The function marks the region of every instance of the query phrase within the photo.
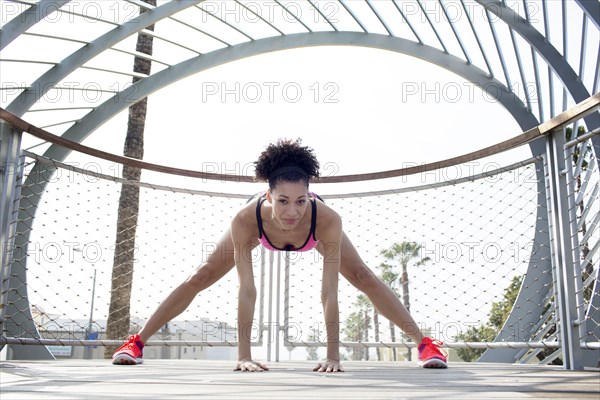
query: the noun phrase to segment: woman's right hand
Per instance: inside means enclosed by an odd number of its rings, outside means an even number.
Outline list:
[[[260,372],[269,370],[265,365],[259,362],[248,359],[243,359],[238,361],[236,367],[233,371],[252,372]]]
[[[319,363],[313,370],[313,371],[330,373],[331,372],[345,372],[342,366],[341,365],[339,360],[327,359],[326,360]]]

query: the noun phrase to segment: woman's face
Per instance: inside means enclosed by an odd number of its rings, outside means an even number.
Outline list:
[[[267,200],[272,203],[273,217],[280,225],[284,229],[288,230],[296,228],[306,211],[308,203],[308,190],[305,182],[287,182],[283,181],[278,183],[275,187],[267,192]]]

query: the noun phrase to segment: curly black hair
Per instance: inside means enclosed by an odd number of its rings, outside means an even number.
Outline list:
[[[308,185],[310,178],[319,177],[319,163],[315,156],[312,148],[306,146],[302,146],[301,139],[292,140],[290,139],[279,139],[275,144],[271,143],[260,155],[258,159],[255,163],[255,174],[256,180],[268,182],[271,189],[280,181],[294,182],[303,181]]]

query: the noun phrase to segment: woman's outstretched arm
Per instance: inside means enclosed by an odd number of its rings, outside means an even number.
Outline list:
[[[340,250],[342,234],[342,225],[341,220],[337,214],[331,217],[326,229],[320,230],[319,237],[319,250],[323,258],[323,269],[321,294],[327,337],[327,353],[326,360],[320,363],[314,370],[321,372],[343,372],[340,362],[339,345],[339,332],[340,328],[339,319],[338,286],[341,255]]]
[[[251,341],[254,313],[256,298],[256,290],[252,268],[251,253],[253,248],[250,227],[246,226],[242,218],[238,215],[232,222],[231,229],[232,238],[234,245],[234,256],[239,278],[238,307],[238,361],[235,370],[254,372],[268,370],[266,366],[261,363],[252,360],[251,349]]]

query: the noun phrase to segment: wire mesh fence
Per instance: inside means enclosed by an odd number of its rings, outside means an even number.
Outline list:
[[[483,326],[493,308],[513,280],[525,274],[528,263],[537,254],[533,241],[537,203],[536,163],[532,161],[514,168],[456,184],[449,182],[440,187],[420,187],[382,193],[351,194],[346,197],[333,196],[324,200],[342,214],[346,231],[368,265],[377,273],[392,272],[390,283],[398,295],[410,300],[410,309],[422,329],[443,340],[452,342],[474,327]],[[26,252],[15,251],[14,259],[27,264],[27,292],[34,319],[43,337],[49,339],[72,340],[91,339],[90,332],[103,332],[106,327],[115,246],[116,214],[121,182],[51,162],[47,168],[35,172],[48,183],[34,211],[36,221],[24,220],[22,226],[32,227]],[[247,200],[238,196],[180,191],[149,185],[141,188],[131,306],[131,331],[135,332],[165,296],[214,250],[216,243],[236,211]],[[265,309],[256,314],[264,318],[256,327],[254,336],[257,343],[264,329],[285,328],[288,347],[325,340],[320,300],[320,256],[315,253],[290,253],[287,272],[286,315],[285,323],[263,317]],[[185,343],[217,342],[236,344],[237,278],[232,273],[201,294],[189,308],[159,334],[158,340],[180,340]],[[406,339],[382,317],[374,325],[372,306],[359,297],[360,292],[342,280],[340,290],[342,338],[348,342],[404,343]],[[401,267],[396,259],[383,256],[383,252],[400,243],[415,243],[421,251],[407,265],[410,296],[403,294],[400,282]],[[261,285],[261,297],[273,295],[284,274],[278,254],[261,271],[261,254],[255,250],[255,276],[271,282]],[[21,209],[27,209],[30,196],[22,196]],[[268,309],[274,299],[262,305]],[[351,346],[349,356],[357,357]],[[519,332],[519,337],[526,338],[526,332]]]
[[[503,348],[513,349],[510,361],[561,363],[561,311],[562,275],[552,267],[554,242],[552,188],[549,183],[548,154],[501,168],[426,184],[382,191],[323,195],[325,201],[342,215],[344,229],[366,264],[393,288],[425,333],[445,342],[455,360],[496,359]],[[130,182],[99,170],[120,171],[120,166],[78,168],[25,151],[18,169],[23,175],[19,185],[18,220],[13,223],[12,267],[3,269],[3,343],[46,344],[56,356],[102,357],[102,346],[121,341],[106,340],[114,256],[119,196],[123,185],[139,185],[140,203],[135,241],[129,330],[136,333],[160,302],[216,249],[216,245],[236,212],[255,193],[264,189],[262,184],[251,185],[247,194],[198,191],[151,183]],[[320,358],[326,341],[320,298],[321,258],[318,253],[273,253],[256,248],[253,254],[254,271],[259,293],[251,339],[258,355],[270,358],[286,351],[291,359]],[[600,348],[598,278],[600,251],[598,163],[590,140],[581,138],[564,146],[564,156],[572,264],[576,317],[581,348],[596,351]],[[145,358],[236,358],[237,276],[232,272],[197,296],[191,306],[152,337]],[[348,359],[392,360],[411,359],[415,344],[376,310],[362,293],[341,277],[339,290],[341,337]]]
[[[595,153],[590,134],[586,134],[584,127],[575,125],[565,130],[565,137],[572,140],[564,145],[565,164],[572,167],[565,169],[569,194],[569,222],[571,226],[570,236],[573,246],[572,254],[575,279],[574,291],[576,296],[577,313],[578,317],[576,324],[579,328],[579,338],[583,343],[600,342],[600,300],[598,291],[600,283],[599,271],[600,267],[600,189],[598,157]]]

